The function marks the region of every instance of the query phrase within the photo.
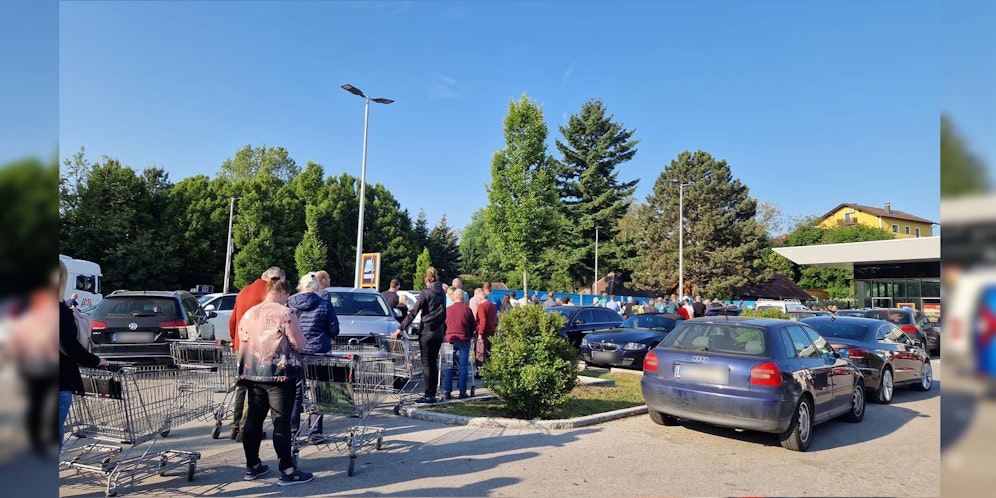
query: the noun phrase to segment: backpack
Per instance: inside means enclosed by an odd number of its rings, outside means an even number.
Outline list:
[[[92,352],[92,341],[91,337],[92,327],[92,320],[88,315],[78,310],[74,309],[72,310],[77,330],[77,338],[80,343],[88,352]]]

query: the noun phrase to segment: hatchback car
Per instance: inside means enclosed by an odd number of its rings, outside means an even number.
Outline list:
[[[214,328],[209,320],[217,315],[213,312],[206,312],[188,291],[117,291],[104,298],[91,313],[93,352],[102,358],[127,361],[166,363],[171,362],[168,340],[214,338]]]
[[[929,391],[933,383],[932,368],[929,355],[921,348],[913,346],[912,340],[894,323],[874,319],[850,317],[817,317],[801,320],[814,328],[839,352],[846,349],[849,360],[856,365],[863,375],[866,388],[879,403],[890,403],[896,386],[907,384],[918,390]]]
[[[930,323],[922,312],[909,308],[876,308],[865,311],[865,317],[890,321],[897,325],[922,348],[931,352],[940,352],[940,328]]]
[[[644,356],[673,330],[682,317],[676,314],[642,314],[632,316],[614,328],[594,331],[583,338],[580,345],[581,358],[589,365],[602,366],[635,367],[642,370]]]
[[[229,321],[234,309],[236,293],[212,293],[201,296],[198,300],[206,312],[213,312],[217,315],[209,320],[214,327],[214,338],[202,337],[202,339],[212,339],[227,342],[231,341],[229,330]]]
[[[606,308],[590,306],[552,306],[546,311],[559,313],[565,317],[566,323],[559,333],[573,345],[579,348],[584,336],[595,330],[613,328],[622,323],[623,319],[618,313]]]
[[[325,291],[336,312],[340,326],[340,332],[336,342],[350,344],[367,343],[372,344],[377,342],[377,336],[388,336],[398,329],[399,323],[397,319],[402,313],[388,307],[386,300],[379,293],[372,289],[362,288],[328,287]]]
[[[812,427],[840,415],[850,422],[859,422],[864,418],[865,404],[864,382],[858,368],[837,354],[817,331],[805,323],[776,319],[735,317],[703,317],[682,322],[655,348],[646,355],[641,386],[651,420],[658,424],[669,426],[677,424],[678,419],[689,419],[720,426],[779,434],[782,447],[803,452],[810,446]]]

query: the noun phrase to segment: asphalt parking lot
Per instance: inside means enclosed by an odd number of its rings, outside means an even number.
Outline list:
[[[211,422],[192,422],[177,428],[156,447],[202,452],[194,482],[187,482],[185,476],[150,477],[120,490],[123,496],[213,495],[217,496],[320,495],[409,496],[541,496],[700,495],[875,496],[936,496],[940,494],[940,359],[934,359],[935,386],[927,394],[899,388],[891,405],[868,404],[865,420],[860,425],[835,421],[816,427],[810,452],[801,453],[784,450],[773,435],[729,430],[687,421],[675,428],[655,425],[644,415],[573,430],[489,429],[453,426],[394,416],[389,405],[376,411],[366,422],[386,429],[382,450],[369,449],[357,456],[355,476],[346,476],[347,456],[318,447],[305,448],[301,454],[301,467],[316,474],[315,482],[289,487],[277,487],[275,477],[249,482],[240,480],[244,465],[241,446],[228,439],[210,439]],[[60,474],[61,496],[102,496],[103,488],[96,478],[65,470]],[[266,463],[274,464],[275,458],[270,441],[264,441],[261,453]],[[358,419],[337,419],[326,422],[326,428],[342,428]]]

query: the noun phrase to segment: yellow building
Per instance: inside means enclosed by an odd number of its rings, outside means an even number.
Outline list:
[[[854,225],[859,223],[864,225],[883,229],[890,232],[897,238],[905,238],[928,237],[932,236],[932,226],[937,223],[908,213],[891,209],[890,203],[886,203],[883,208],[877,208],[849,203],[842,203],[824,215],[820,221],[820,227],[825,228]]]

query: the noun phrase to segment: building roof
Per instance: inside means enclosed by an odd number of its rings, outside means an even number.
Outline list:
[[[887,217],[891,218],[933,224],[937,223],[908,213],[891,209],[887,210],[883,208],[878,208],[851,203],[842,203],[822,216],[821,219],[825,219],[831,216],[843,207],[849,207],[858,211],[880,217]]]
[[[761,286],[748,286],[735,291],[734,295],[736,299],[754,299],[761,298],[784,299],[798,299],[801,301],[813,300],[813,297],[787,277],[779,272],[774,272],[774,276],[770,282]]]
[[[774,251],[797,264],[827,266],[853,270],[854,264],[877,264],[903,262],[926,262],[939,261],[941,257],[941,248],[940,235],[931,237],[908,238],[833,244],[785,247],[774,247]]]

